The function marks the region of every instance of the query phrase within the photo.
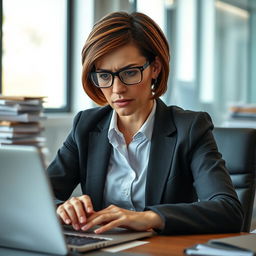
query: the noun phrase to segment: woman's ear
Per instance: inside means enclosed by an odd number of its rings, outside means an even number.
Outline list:
[[[151,65],[152,67],[152,77],[153,79],[157,79],[158,76],[161,71],[162,65],[158,56],[156,56],[154,61],[153,61]]]

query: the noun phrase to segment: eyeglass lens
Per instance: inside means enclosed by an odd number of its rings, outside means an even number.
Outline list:
[[[140,69],[138,68],[130,68],[121,71],[116,74],[123,83],[129,85],[135,84],[141,82],[142,77],[142,73]],[[92,77],[93,81],[97,86],[102,87],[107,87],[111,86],[115,75],[109,72],[94,72],[93,74],[92,72]]]

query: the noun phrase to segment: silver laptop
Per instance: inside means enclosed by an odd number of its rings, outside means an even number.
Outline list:
[[[66,230],[61,226],[56,213],[52,192],[48,178],[46,174],[40,152],[35,147],[29,146],[0,146],[0,224],[0,246],[62,255],[67,254],[69,250],[84,251],[88,251],[141,238],[151,236],[153,232],[135,232],[119,228],[114,229],[103,234],[97,235],[92,232],[77,232],[72,229]]]

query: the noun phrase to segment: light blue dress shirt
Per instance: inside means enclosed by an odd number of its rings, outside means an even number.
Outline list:
[[[104,197],[104,207],[113,204],[126,209],[139,211],[143,211],[145,204],[145,190],[149,156],[150,150],[151,140],[154,122],[156,106],[156,102],[155,101],[151,112],[146,121],[135,135],[129,145],[126,144],[123,134],[119,130],[117,126],[117,115],[115,111],[113,111],[108,133],[108,139],[113,148],[110,158],[105,186]]]

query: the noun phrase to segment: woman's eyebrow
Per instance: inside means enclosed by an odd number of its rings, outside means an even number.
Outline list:
[[[133,63],[130,63],[132,64],[129,64],[125,66],[124,66],[121,68],[114,71],[106,69],[100,69],[100,68],[95,70],[98,72],[105,72],[103,71],[108,72],[115,72],[126,69],[127,68],[140,66],[140,65],[136,63],[137,64]]]

